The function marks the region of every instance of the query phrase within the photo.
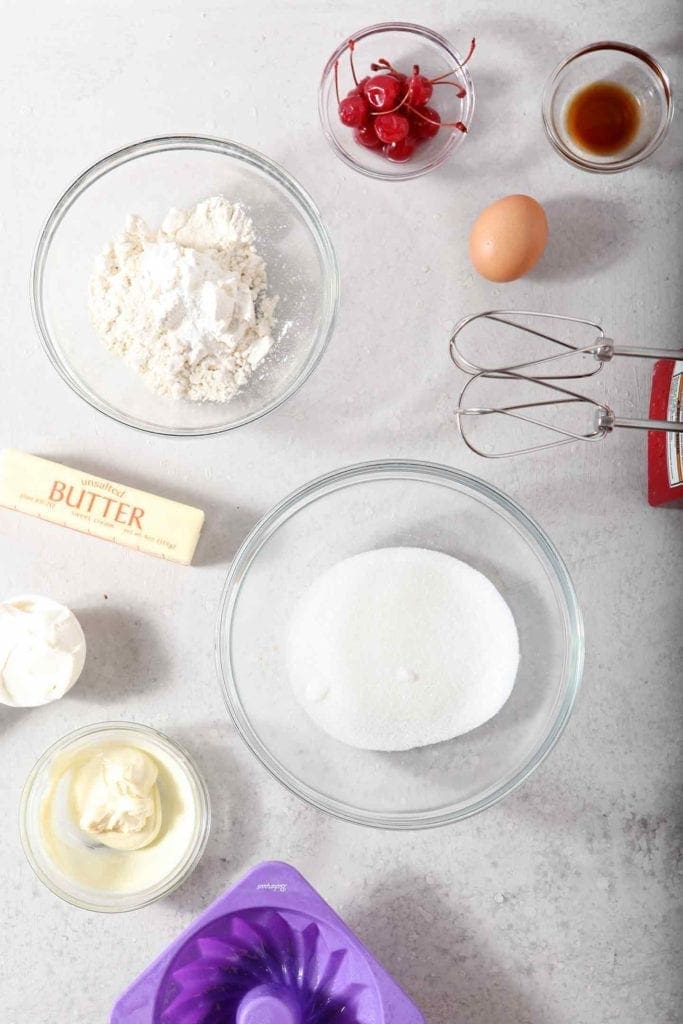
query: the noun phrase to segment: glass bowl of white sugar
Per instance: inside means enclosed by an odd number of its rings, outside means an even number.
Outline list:
[[[82,173],[59,199],[43,227],[34,256],[31,281],[33,316],[49,360],[76,394],[102,413],[130,427],[165,435],[210,435],[244,425],[270,412],[300,389],[320,360],[333,330],[338,305],[339,273],[331,242],[312,199],[284,169],[257,152],[230,141],[200,136],[174,136],[145,140],[112,153]]]
[[[384,461],[357,465],[324,475],[290,495],[260,521],[235,557],[224,588],[216,635],[217,667],[229,713],[250,750],[281,783],[309,803],[344,820],[382,828],[417,829],[453,823],[492,806],[523,783],[551,751],[567,724],[580,682],[583,663],[583,626],[575,592],[565,565],[549,538],[526,512],[490,484],[449,467],[422,462]],[[406,578],[420,583],[406,591]]]

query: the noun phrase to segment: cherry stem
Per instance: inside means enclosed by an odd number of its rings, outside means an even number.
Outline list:
[[[386,58],[381,58],[376,62],[376,66],[372,64],[372,70],[377,70],[386,69],[392,72],[397,75],[401,74],[393,66]]]
[[[476,40],[474,37],[471,41],[469,50],[461,66],[465,66],[470,60],[474,53],[476,46]]]
[[[430,80],[431,84],[437,84],[455,74],[469,62],[473,55],[476,47],[476,40],[474,37],[471,41],[470,47],[466,56],[457,69],[454,69],[444,74]]]
[[[353,79],[356,87],[360,84],[356,74],[354,62],[354,58],[355,42],[353,39],[350,39],[348,45],[350,56],[350,65]]]
[[[337,59],[334,66],[334,76],[336,95],[338,106],[341,103],[339,85],[339,62]]]
[[[446,80],[441,81],[437,81],[430,84],[442,85],[449,85],[455,87],[458,91],[458,98],[462,99],[466,97],[467,93],[466,91],[459,83]]]
[[[454,122],[437,122],[423,114],[416,108],[407,105],[407,109],[413,114],[430,124],[439,128],[444,127],[454,127],[463,133],[467,133],[467,129],[462,121]]]
[[[379,116],[382,114],[387,114],[394,113],[400,110],[406,103],[406,96],[404,96],[396,107],[390,109],[385,111],[370,111],[371,116]]]
[[[440,84],[447,80],[452,76],[458,73],[458,69],[453,69],[448,72],[429,80],[430,84],[434,85],[436,84]]]
[[[438,124],[440,126],[443,122],[437,122],[423,114],[416,108],[408,106],[408,108],[412,114],[413,114],[428,122],[429,124],[436,125]]]

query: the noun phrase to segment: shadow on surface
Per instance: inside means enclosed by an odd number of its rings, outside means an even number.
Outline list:
[[[507,971],[492,960],[485,942],[479,940],[473,928],[450,904],[441,899],[424,878],[398,874],[344,916],[349,925],[417,1004],[428,1024],[537,1024],[542,1016]]]
[[[74,609],[74,613],[81,624],[86,638],[87,652],[83,673],[70,692],[65,695],[65,701],[72,694],[80,699],[97,704],[122,704],[122,714],[127,714],[126,703],[134,707],[135,693],[138,685],[146,692],[165,685],[167,681],[168,658],[164,645],[158,640],[153,623],[142,615],[124,613],[104,602],[103,606]]]
[[[539,264],[531,273],[531,279],[539,281],[567,281],[587,276],[609,267],[632,245],[633,228],[627,216],[627,203],[607,199],[595,200],[579,194],[574,194],[544,201],[549,228],[547,248]]]
[[[190,729],[174,728],[174,738],[187,748],[195,759],[209,791],[211,805],[212,825],[206,850],[197,868],[188,881],[169,897],[176,909],[195,916],[214,900],[246,870],[246,866],[257,860],[258,841],[262,817],[252,781],[247,777],[230,747],[231,737],[229,733],[222,739],[210,739],[202,742],[199,738],[208,734],[213,727],[206,723]],[[242,742],[235,736],[234,743]]]
[[[7,731],[18,725],[24,715],[34,709],[28,709],[5,706],[0,705],[0,736]]]

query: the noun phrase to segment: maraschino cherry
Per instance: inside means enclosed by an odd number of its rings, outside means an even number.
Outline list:
[[[335,65],[335,83],[340,121],[347,127],[354,129],[354,140],[363,147],[380,151],[385,158],[397,162],[409,161],[419,146],[437,135],[441,128],[449,127],[464,133],[468,131],[463,121],[445,122],[435,108],[428,105],[437,86],[447,85],[456,89],[459,98],[466,98],[466,89],[452,78],[472,57],[476,46],[474,38],[466,56],[460,67],[441,75],[429,78],[422,73],[419,65],[413,65],[411,73],[406,74],[393,66],[386,58],[381,58],[370,66],[371,75],[358,79],[354,61],[355,42],[351,40],[348,45],[350,67],[354,86],[342,100],[340,96],[338,61]]]

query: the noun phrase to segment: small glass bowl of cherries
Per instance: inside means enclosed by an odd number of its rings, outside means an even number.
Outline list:
[[[398,22],[374,25],[349,37],[332,54],[324,70],[319,91],[319,111],[324,132],[331,146],[344,162],[368,176],[385,180],[399,180],[417,177],[439,166],[464,140],[470,127],[474,106],[474,90],[467,66],[476,46],[473,39],[465,56],[460,55],[444,37],[419,25]]]

